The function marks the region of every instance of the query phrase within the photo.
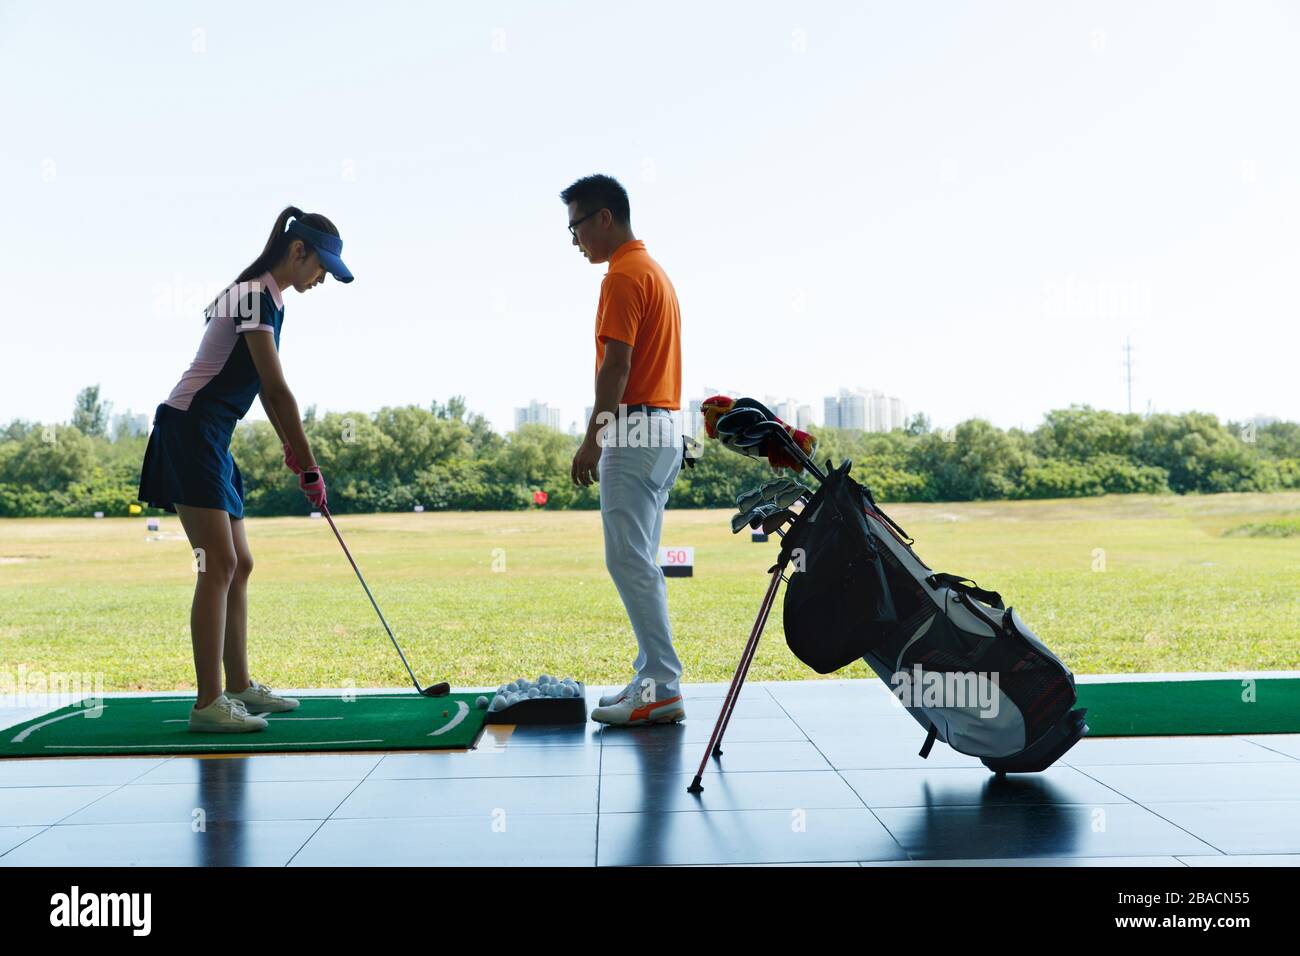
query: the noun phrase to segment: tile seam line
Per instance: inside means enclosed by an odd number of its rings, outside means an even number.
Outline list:
[[[792,716],[780,700],[776,700],[777,705],[791,722],[796,726],[845,786],[847,786],[867,812],[871,814],[876,823],[886,832],[907,860],[913,860],[912,854],[901,844],[898,838],[893,832],[867,803],[860,793],[844,778],[841,769],[835,766],[826,756],[818,745],[807,733],[797,719]]]
[[[367,772],[324,819],[319,821],[318,825],[289,857],[281,867],[288,868],[305,847],[313,840],[323,827],[339,809],[386,759],[388,755],[386,754],[378,758]]]
[[[1109,785],[1083,770],[1079,768],[1075,768],[1098,784],[1127,798],[1130,802],[1207,846],[1225,856],[1230,856],[1226,852],[1191,831],[1158,813],[1140,801],[1133,798],[1129,798],[1120,791]]]
[[[46,832],[61,824],[70,817],[90,807],[95,803],[128,786],[139,778],[163,765],[169,758],[163,758],[134,777],[126,781],[87,804],[78,808],[54,823],[41,826],[38,831],[19,843],[0,854],[1,859],[10,853]]]

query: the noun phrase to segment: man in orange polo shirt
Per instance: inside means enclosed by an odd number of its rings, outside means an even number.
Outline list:
[[[562,192],[573,242],[590,263],[610,266],[602,282],[595,324],[596,372],[593,412],[586,435],[572,462],[572,479],[583,486],[599,480],[607,568],[624,604],[639,647],[632,680],[622,689],[601,699],[592,719],[611,725],[673,723],[685,717],[680,690],[681,664],[673,647],[665,580],[657,560],[665,504],[684,457],[673,414],[680,406],[680,312],[674,288],[665,273],[631,232],[628,194],[617,181],[606,175],[581,178]]]

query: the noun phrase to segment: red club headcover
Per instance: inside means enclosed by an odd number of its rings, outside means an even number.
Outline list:
[[[782,445],[776,445],[769,450],[768,457],[769,463],[774,470],[778,470],[783,467],[791,469],[797,473],[802,472],[804,466]],[[785,423],[781,422],[793,439],[795,443],[806,455],[811,456],[815,447],[815,440],[809,433],[792,427]]]
[[[706,433],[709,438],[717,438],[716,423],[718,419],[732,409],[735,400],[725,395],[716,395],[704,400],[701,404],[701,412],[705,421]]]

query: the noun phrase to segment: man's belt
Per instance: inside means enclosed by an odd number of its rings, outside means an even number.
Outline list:
[[[683,449],[682,466],[688,468],[695,468],[695,460],[698,456],[701,449],[700,443],[689,436],[683,436]],[[640,412],[648,414],[656,411],[670,413],[674,410],[662,407],[646,405],[642,403],[619,406],[624,413]]]

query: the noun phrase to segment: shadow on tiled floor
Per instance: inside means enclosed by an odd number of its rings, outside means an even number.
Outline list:
[[[0,761],[0,866],[55,865],[769,865],[794,864],[934,865],[946,862],[1006,865],[1298,865],[1300,851],[1300,734],[1085,740],[1047,773],[996,779],[978,761],[938,745],[927,761],[916,755],[924,735],[877,681],[811,681],[746,685],[719,760],[709,760],[702,794],[687,793],[727,685],[688,685],[683,726],[602,731],[597,726],[501,729],[470,753],[258,755],[242,758],[121,758]]]

